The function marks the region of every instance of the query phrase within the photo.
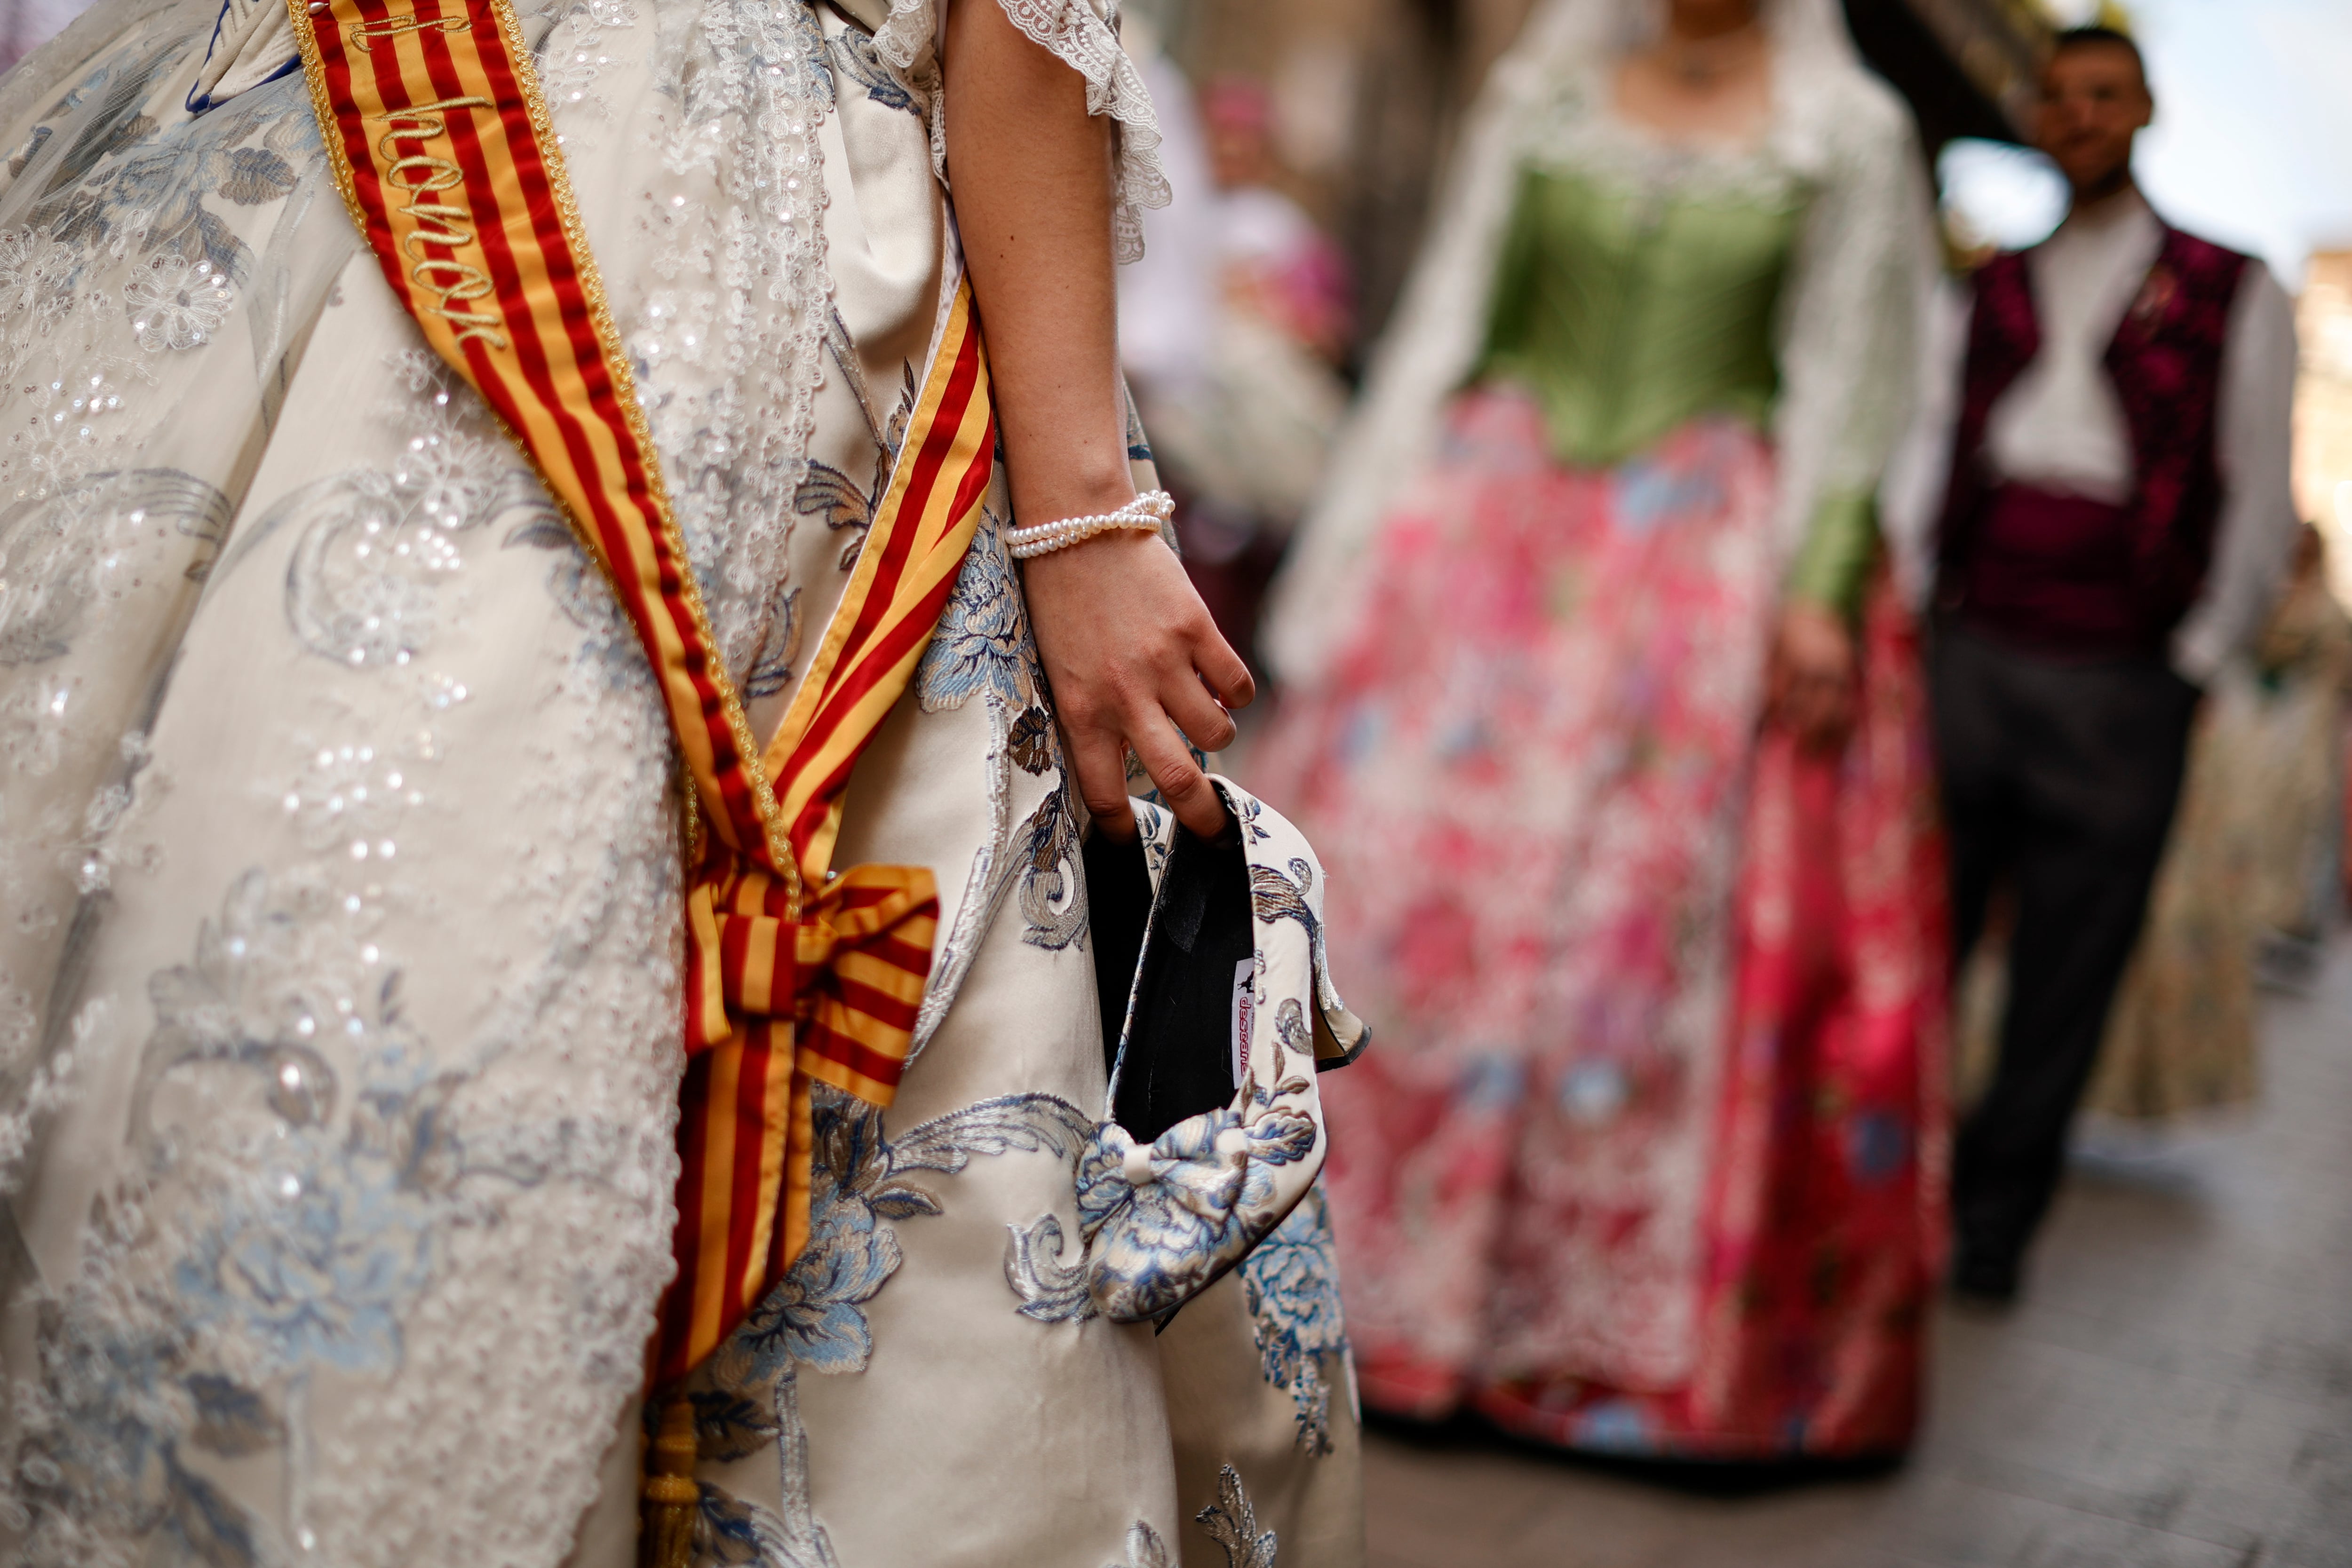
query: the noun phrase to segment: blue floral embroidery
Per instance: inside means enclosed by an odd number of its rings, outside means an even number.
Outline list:
[[[47,182],[61,193],[37,204],[29,215],[31,225],[86,250],[134,238],[142,256],[168,253],[209,262],[238,287],[251,277],[255,253],[205,204],[208,197],[247,207],[278,201],[322,178],[326,162],[303,84],[289,78],[257,88],[212,113],[163,128],[139,111],[156,78],[174,66],[194,40],[183,38],[159,53],[107,68],[84,83],[60,110],[101,93],[101,107]]]
[[[1240,1270],[1265,1382],[1288,1392],[1294,1402],[1297,1448],[1315,1457],[1331,1452],[1329,1409],[1333,1370],[1344,1364],[1348,1348],[1334,1242],[1320,1182],[1244,1262]]]
[[[513,526],[501,541],[502,548],[530,548],[547,550],[553,556],[546,584],[548,592],[567,618],[587,633],[576,653],[581,666],[600,671],[608,687],[643,686],[649,689],[651,677],[635,634],[604,577],[562,519],[551,509],[534,513]]]
[[[754,1309],[722,1356],[748,1358],[724,1385],[736,1387],[766,1380],[794,1364],[826,1373],[863,1371],[871,1354],[871,1334],[862,1305],[874,1297],[903,1261],[899,1244],[885,1219],[938,1212],[933,1197],[894,1180],[889,1148],[882,1142],[879,1114],[835,1094],[822,1096],[814,1113],[817,1138],[809,1241],[788,1274]]]
[[[1087,1287],[1084,1249],[1075,1261],[1063,1262],[1064,1234],[1059,1219],[1048,1212],[1027,1227],[1011,1226],[1004,1268],[1006,1281],[1021,1300],[1017,1312],[1040,1322],[1082,1321],[1097,1315]]]
[[[1045,685],[1020,589],[1002,538],[1003,520],[986,512],[915,678],[916,692],[925,712],[960,708],[978,695],[1015,711],[1004,752],[990,759],[999,768],[1006,761],[1036,777],[1063,769],[1058,734],[1044,700]],[[1026,943],[1051,950],[1085,946],[1088,908],[1079,863],[1079,835],[1069,779],[1065,773],[1016,831],[1005,862],[1007,875],[1017,875]]]
[[[901,1179],[916,1170],[957,1175],[974,1158],[1038,1151],[1069,1158],[1094,1129],[1091,1119],[1066,1102],[1042,1092],[1001,1096],[920,1124],[893,1142],[885,1139],[880,1111],[821,1086],[814,1103],[811,1236],[791,1270],[711,1358],[694,1395],[699,1451],[706,1460],[739,1460],[773,1443],[778,1451],[784,1510],[781,1517],[705,1481],[698,1538],[699,1562],[762,1568],[837,1568],[830,1540],[810,1506],[805,1428],[799,1412],[797,1379],[803,1369],[829,1374],[862,1372],[870,1357],[873,1338],[865,1308],[899,1267],[903,1255],[890,1222],[943,1213],[939,1197]]]
[[[892,110],[918,112],[913,96],[881,58],[871,38],[861,33],[851,31],[833,36],[827,42],[835,71],[866,90],[867,98]]]
[[[159,40],[143,54],[110,57],[56,101],[11,160],[11,177],[21,176],[33,157],[43,152],[55,133],[55,125],[96,98],[100,107],[78,135],[74,145],[49,176],[50,189],[61,188],[87,172],[107,154],[154,131],[154,120],[140,112],[159,77],[174,68],[193,47],[193,39],[176,37]]]
[[[349,1371],[390,1371],[402,1362],[400,1322],[434,1277],[436,1236],[461,1206],[460,1185],[478,1176],[528,1187],[552,1174],[538,1164],[471,1155],[449,1106],[464,1077],[437,1068],[405,1019],[396,967],[353,1003],[328,999],[335,986],[297,987],[292,1001],[258,974],[306,941],[299,915],[272,902],[267,878],[257,869],[233,885],[219,917],[201,925],[195,963],[159,972],[149,984],[158,1024],[144,1051],[131,1109],[133,1135],[153,1149],[169,1147],[151,1124],[153,1093],[164,1081],[206,1064],[245,1071],[286,1130],[268,1159],[241,1188],[231,1188],[173,1270],[180,1308],[191,1328],[236,1335],[248,1364],[273,1376],[326,1364]],[[341,1088],[337,1073],[311,1043],[330,1030],[357,1054],[352,1103],[340,1129],[333,1124]]]
[[[1316,1146],[1316,1124],[1309,1117],[1275,1106],[1264,1088],[1254,1083],[1248,1120],[1228,1106],[1184,1120],[1149,1145],[1139,1145],[1117,1123],[1105,1123],[1080,1157],[1077,1175],[1078,1207],[1090,1252],[1090,1276],[1097,1306],[1116,1321],[1137,1322],[1160,1316],[1179,1305],[1231,1265],[1276,1223],[1266,1211],[1275,1189],[1274,1167],[1307,1158]]]
[[[302,889],[281,894],[257,868],[233,882],[216,915],[200,923],[191,962],[156,971],[147,988],[155,1016],[132,1088],[130,1131],[151,1172],[198,1185],[188,1238],[169,1263],[170,1311],[115,1300],[82,1301],[44,1321],[40,1387],[27,1401],[9,1481],[37,1544],[96,1515],[150,1544],[151,1563],[247,1568],[263,1555],[257,1522],[183,1460],[187,1449],[241,1458],[293,1443],[314,1370],[386,1374],[403,1364],[402,1322],[436,1277],[442,1235],[466,1213],[479,1217],[482,1185],[520,1187],[594,1174],[593,1151],[578,1165],[498,1146],[468,1149],[451,1103],[468,1075],[439,1067],[403,1012],[400,971],[329,943]],[[198,1073],[244,1082],[278,1128],[253,1165],[184,1164],[177,1132],[155,1125],[159,1092]],[[138,1189],[97,1206],[92,1255],[141,1239]]]
[[[926,712],[959,708],[982,692],[991,692],[1014,708],[1025,708],[1037,701],[1036,653],[1010,557],[1001,537],[1004,524],[992,513],[986,512],[914,680],[919,698]]]
[[[1165,872],[1171,857],[1175,840],[1175,817],[1155,799],[1149,802],[1150,811],[1139,818],[1139,837],[1144,847],[1148,871],[1155,886]]]
[[[401,1191],[390,1163],[363,1159],[330,1164],[307,1148],[299,1164],[282,1166],[202,1239],[175,1271],[180,1293],[197,1326],[229,1320],[275,1372],[320,1364],[353,1372],[390,1371],[402,1361],[400,1322],[433,1276],[436,1213],[429,1197]]]
[[[1320,922],[1309,901],[1315,880],[1315,867],[1306,859],[1294,857],[1287,862],[1288,877],[1272,867],[1255,863],[1250,868],[1252,899],[1259,918],[1271,921],[1288,919],[1297,921],[1306,932],[1312,946],[1321,946]],[[1252,821],[1252,827],[1262,839],[1267,835]]]
[[[1317,873],[1313,862],[1296,856],[1287,862],[1288,877],[1270,866],[1253,864],[1250,874],[1254,904],[1264,919],[1297,921],[1307,936],[1317,1005],[1327,1020],[1344,1009],[1329,973],[1328,948],[1312,897]],[[1319,1071],[1353,1062],[1370,1044],[1370,1030],[1356,1023],[1353,1042],[1341,1056],[1328,1060],[1316,1057],[1312,1031],[1304,1018],[1284,1017],[1285,1042],[1306,1053]],[[1260,807],[1254,800],[1244,822],[1255,842],[1272,836],[1255,821]]]
[[[700,1563],[773,1568],[837,1568],[837,1560],[821,1527],[813,1534],[798,1533],[766,1510],[734,1496],[717,1485],[702,1482],[695,1559]]]
[[[1019,901],[1024,922],[1024,942],[1053,951],[1084,945],[1089,915],[1084,878],[1079,870],[1082,853],[1068,777],[1065,775],[1023,825],[1016,852],[1022,870]]]
[[[26,1402],[9,1486],[26,1553],[74,1561],[88,1545],[79,1520],[100,1509],[124,1535],[142,1540],[157,1567],[252,1568],[257,1560],[253,1523],[243,1511],[189,1465],[184,1448],[239,1458],[282,1441],[282,1427],[259,1396],[222,1377],[188,1374],[193,1338],[184,1325],[110,1323],[103,1330],[90,1314],[71,1313],[42,1340],[40,1364],[43,1398]]]
[[[862,487],[845,473],[814,458],[807,461],[805,475],[795,490],[793,505],[796,514],[822,518],[830,530],[851,530],[838,557],[838,567],[845,571],[853,568],[879,506],[883,487],[887,485],[891,459],[886,452],[877,465],[878,472],[872,490]]]

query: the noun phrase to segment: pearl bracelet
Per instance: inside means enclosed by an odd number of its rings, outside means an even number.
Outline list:
[[[1160,531],[1173,515],[1174,500],[1164,489],[1144,493],[1114,512],[1072,517],[1009,530],[1003,538],[1013,559],[1025,560],[1063,549],[1108,532],[1128,529]]]

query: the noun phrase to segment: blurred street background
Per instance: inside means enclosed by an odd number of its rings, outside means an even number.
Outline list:
[[[2269,1000],[2263,1027],[2268,1088],[2260,1111],[2243,1123],[2156,1148],[2095,1137],[2076,1155],[2029,1299],[2005,1317],[1947,1305],[1935,1330],[1935,1375],[1923,1441],[1901,1469],[1840,1476],[1736,1468],[1715,1475],[1554,1457],[1469,1432],[1403,1435],[1385,1427],[1368,1443],[1367,1488],[1373,1568],[2326,1568],[2352,1563],[2352,946],[2340,945],[2309,995]]]
[[[2336,0],[2138,0],[2120,7],[2095,0],[1843,0],[1847,20],[1869,64],[1905,93],[1937,168],[1948,230],[2015,247],[2042,237],[2062,215],[2063,194],[2053,176],[2017,172],[2039,40],[2057,26],[2124,19],[2143,48],[2160,109],[2134,167],[2150,199],[2173,220],[2261,256],[2305,301],[2305,352],[2316,383],[2305,390],[2298,444],[2303,506],[2330,533],[2339,562],[2352,554],[2352,491],[2339,507],[2336,487],[2351,481],[2352,315],[2352,6]],[[1353,369],[1380,334],[1418,246],[1433,187],[1468,102],[1528,14],[1530,0],[1129,0],[1128,6],[1191,84],[1248,83],[1265,91],[1271,156],[1264,177],[1299,204],[1339,246],[1353,281],[1354,317],[1339,354]],[[28,11],[77,0],[0,0]]]
[[[1932,1334],[1929,1407],[1920,1442],[1903,1463],[1873,1468],[1690,1467],[1562,1456],[1465,1420],[1430,1429],[1377,1422],[1367,1441],[1370,1539],[1375,1568],[1827,1568],[1846,1563],[2026,1568],[2323,1568],[2352,1563],[2352,947],[2321,926],[2263,946],[2255,1046],[2263,1086],[2249,1107],[2157,1130],[2094,1118],[2081,1137],[2024,1301],[2005,1314],[1942,1302]],[[1845,0],[1856,44],[1910,103],[1936,172],[1944,243],[1955,275],[1994,249],[2034,245],[2064,215],[2064,184],[2023,147],[2042,45],[2055,26],[2126,25],[2144,50],[2159,111],[2134,164],[2142,188],[2167,218],[2260,256],[2298,300],[2295,506],[2324,537],[2335,595],[2352,602],[2352,6],[2340,0],[2141,0],[2128,6],[2025,0]],[[1333,248],[1345,283],[1345,331],[1312,345],[1343,379],[1360,375],[1421,245],[1428,205],[1473,92],[1527,12],[1522,0],[1134,0],[1176,69],[1204,85],[1210,139],[1257,139],[1255,162],[1222,165],[1221,183],[1264,186],[1292,201]],[[1240,643],[1297,507],[1274,499],[1245,519],[1187,536],[1196,579]]]

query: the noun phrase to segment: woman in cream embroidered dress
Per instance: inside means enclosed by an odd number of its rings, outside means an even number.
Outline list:
[[[645,1348],[671,1260],[681,936],[674,751],[636,642],[520,454],[420,342],[336,196],[282,6],[269,0],[106,0],[0,85],[0,1557],[34,1563],[623,1564],[634,1554]],[[1115,154],[1118,236],[1159,191],[1150,108],[1104,16],[1080,0],[930,6],[922,0],[542,0],[521,18],[717,633],[762,735],[789,705],[887,481],[963,250],[990,328],[1007,463],[933,644],[852,783],[840,858],[933,867],[943,920],[914,1062],[887,1115],[824,1095],[809,1249],[698,1382],[703,1561],[824,1568],[938,1564],[1349,1563],[1360,1552],[1345,1345],[1319,1197],[1160,1334],[1097,1317],[1074,1275],[1073,1156],[1100,1115],[1104,1072],[1077,844],[1087,800],[1124,819],[1123,739],[1188,821],[1222,817],[1177,741],[1230,732],[1202,681],[1242,702],[1248,684],[1157,540],[1129,533],[1014,568],[1000,537],[1011,520],[1108,510],[1150,474],[1118,414],[1108,308]],[[944,169],[965,181],[960,249]]]
[[[1516,1431],[1573,1447],[1682,1458],[1889,1451],[1910,1437],[1941,1205],[1941,892],[1912,641],[1879,548],[1873,497],[1904,403],[1928,233],[1907,114],[1860,66],[1832,0],[1552,0],[1489,87],[1450,199],[1267,628],[1285,703],[1253,759],[1252,783],[1317,840],[1330,871],[1333,960],[1383,1048],[1326,1094],[1336,1138],[1328,1180],[1365,1399],[1393,1413],[1435,1417],[1466,1403]]]

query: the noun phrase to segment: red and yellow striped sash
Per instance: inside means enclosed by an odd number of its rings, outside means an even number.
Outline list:
[[[659,1368],[679,1375],[710,1353],[800,1250],[809,1234],[810,1083],[820,1081],[881,1105],[888,1103],[904,1062],[932,948],[937,906],[929,872],[920,872],[920,904],[892,903],[881,877],[901,868],[859,867],[823,883],[837,834],[842,794],[856,759],[905,688],[936,625],[976,528],[992,469],[994,434],[984,358],[966,289],[955,301],[893,475],[846,591],[765,762],[803,875],[817,892],[796,931],[779,922],[789,906],[782,877],[740,861],[699,880],[688,894],[688,1075],[682,1104],[679,1277],[665,1315]],[[820,930],[856,933],[871,946],[812,979]],[[803,1024],[787,1059],[790,1020],[767,1013],[779,975],[797,974]],[[914,959],[918,922],[922,968],[892,977],[882,954]]]
[[[809,1231],[810,1084],[821,1081],[881,1105],[894,1095],[929,970],[939,907],[929,871],[872,865],[830,875],[842,794],[857,757],[901,694],[932,632],[979,519],[994,444],[986,364],[966,289],[960,289],[893,478],[848,588],[786,721],[762,755],[712,636],[528,54],[506,0],[289,0],[323,137],[343,196],[394,291],[436,351],[478,391],[530,460],[626,611],[655,673],[690,781],[687,1081],[682,1093],[679,1274],[665,1304],[660,1372],[678,1376],[709,1353],[792,1261]]]

